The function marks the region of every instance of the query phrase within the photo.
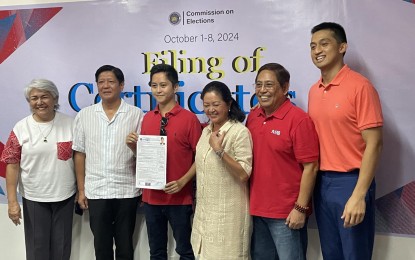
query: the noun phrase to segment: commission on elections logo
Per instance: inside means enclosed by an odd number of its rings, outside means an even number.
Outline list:
[[[176,25],[180,23],[181,21],[181,16],[178,12],[174,12],[170,14],[169,17],[169,21],[172,25]]]

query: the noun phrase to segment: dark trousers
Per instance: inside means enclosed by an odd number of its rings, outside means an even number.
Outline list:
[[[117,260],[133,260],[134,252],[133,243],[132,239],[135,227],[137,206],[139,201],[138,197],[134,198],[118,199],[89,199],[88,201],[90,218],[90,227],[94,237],[94,241],[95,255],[97,260],[113,260],[114,256],[113,245],[115,240],[116,251],[115,249],[115,256]]]
[[[145,203],[144,207],[150,251],[150,260],[167,260],[168,258],[167,252],[168,232],[168,223],[170,223],[176,243],[176,251],[180,256],[180,260],[191,260],[195,259],[190,241],[191,233],[191,216],[193,212],[192,205],[152,205]]]
[[[375,182],[373,181],[365,197],[366,205],[366,210],[363,222],[350,228],[344,228],[344,222],[341,218],[345,205],[352,193],[356,185],[360,171],[356,170],[348,173],[325,171],[319,171],[317,179],[314,194],[314,204],[323,257],[328,260],[371,260],[374,241],[375,223]]]
[[[69,260],[71,252],[72,230],[72,225],[74,205],[74,196],[72,196],[64,201],[56,202],[36,202],[23,198],[23,211],[26,252],[26,260]]]

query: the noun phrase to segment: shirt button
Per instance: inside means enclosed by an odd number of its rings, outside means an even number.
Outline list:
[[[266,123],[267,122],[263,122],[264,126]]]

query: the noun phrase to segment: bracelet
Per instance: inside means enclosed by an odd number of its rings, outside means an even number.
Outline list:
[[[225,152],[223,149],[219,149],[221,150],[215,151],[216,155],[220,158],[221,161],[223,157]]]
[[[309,207],[305,207],[300,205],[296,202],[295,201],[294,209],[302,213],[308,213],[306,212],[310,209]]]

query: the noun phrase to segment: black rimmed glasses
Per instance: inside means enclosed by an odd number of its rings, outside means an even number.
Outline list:
[[[165,128],[167,126],[168,122],[168,118],[164,117],[162,117],[160,123],[160,135],[163,136],[167,136],[167,132]]]

